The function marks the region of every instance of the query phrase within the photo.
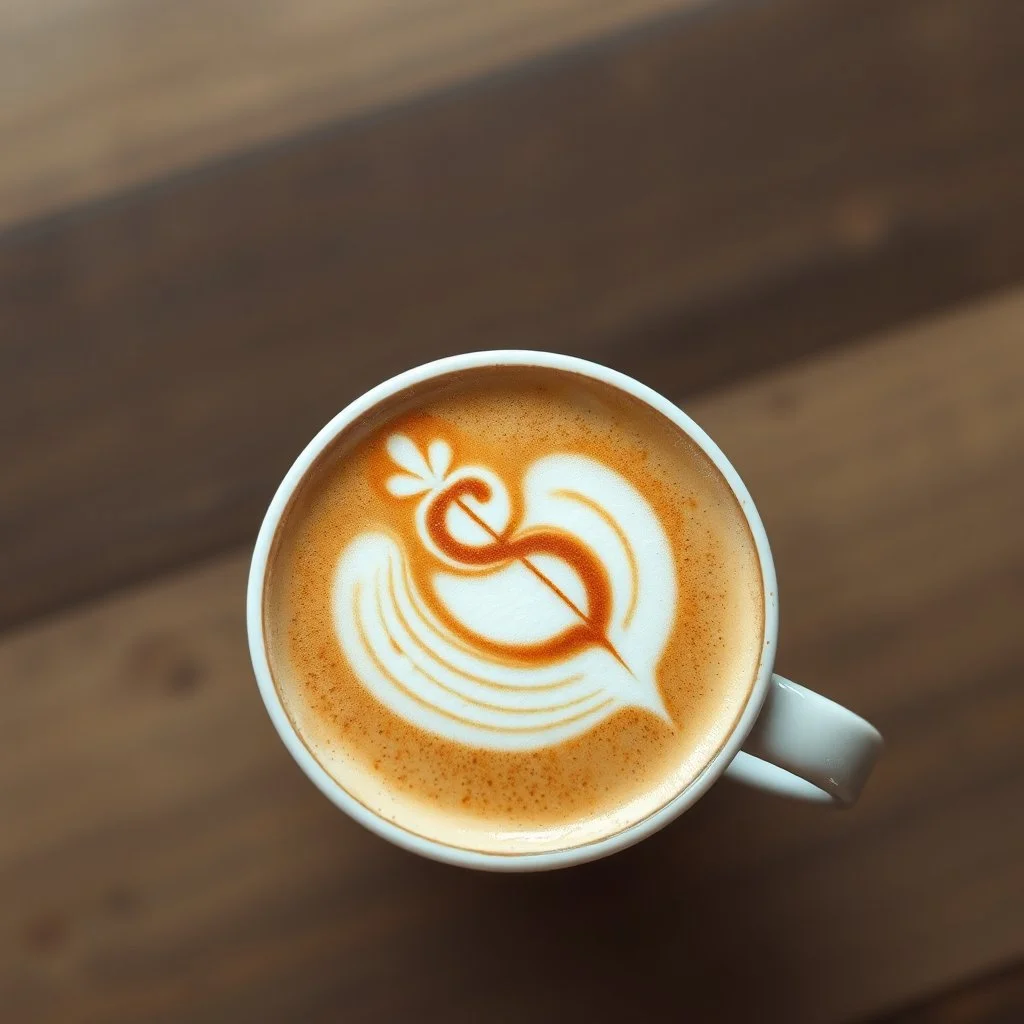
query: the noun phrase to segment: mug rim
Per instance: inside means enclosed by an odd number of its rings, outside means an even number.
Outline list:
[[[451,865],[498,871],[533,871],[570,866],[605,857],[647,838],[681,815],[715,784],[742,747],[766,699],[774,665],[778,628],[778,596],[774,563],[764,527],[750,494],[735,468],[711,437],[679,407],[653,389],[623,373],[585,359],[553,352],[513,349],[474,352],[445,357],[411,368],[378,384],[344,407],[312,438],[292,464],[276,490],[263,519],[253,551],[247,585],[246,619],[250,657],[261,697],[279,737],[304,773],[330,801],[368,830],[406,850]],[[574,373],[605,383],[639,400],[668,418],[698,445],[724,477],[741,508],[754,541],[761,569],[764,622],[762,645],[756,675],[742,712],[719,750],[687,785],[646,817],[609,836],[575,846],[543,852],[484,852],[451,845],[422,836],[376,814],[343,788],[313,756],[287,714],[271,672],[262,621],[266,575],[280,522],[295,492],[322,453],[353,422],[399,392],[449,374],[492,366],[538,367]]]

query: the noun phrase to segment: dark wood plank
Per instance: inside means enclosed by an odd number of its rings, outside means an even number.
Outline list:
[[[1024,718],[1022,604],[1024,600],[1024,484],[1018,469],[1024,446],[1024,292],[986,307],[794,367],[692,403],[690,410],[730,452],[759,503],[777,555],[782,602],[781,669],[859,710],[884,729],[888,750],[859,807],[842,815],[723,785],[661,835],[608,861],[544,877],[493,877],[427,863],[389,847],[345,819],[306,782],[273,735],[252,681],[243,635],[244,552],[7,637],[0,645],[5,702],[0,726],[0,1005],[15,1020],[74,1022],[277,1020],[521,1021],[534,1019],[775,1021],[808,1024],[863,1020],[1024,956]]]
[[[1024,1019],[1024,964],[1018,963],[1008,968],[972,981],[926,1001],[876,1019],[875,1024],[1020,1024]]]
[[[1024,7],[997,1],[777,0],[771,4],[723,3],[460,90],[265,150],[9,232],[0,239],[0,620],[14,622],[250,538],[280,473],[317,427],[364,388],[410,364],[457,350],[507,346],[556,348],[604,360],[681,395],[815,351],[864,331],[1019,278],[1024,267]]]

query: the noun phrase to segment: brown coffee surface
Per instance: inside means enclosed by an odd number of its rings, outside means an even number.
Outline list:
[[[763,642],[764,612],[759,559],[746,520],[728,484],[703,452],[676,425],[636,399],[584,376],[542,368],[492,367],[450,375],[396,396],[348,428],[310,470],[282,519],[273,548],[264,595],[264,620],[271,670],[286,712],[312,755],[351,796],[378,815],[414,833],[454,846],[509,854],[577,846],[615,833],[654,812],[694,779],[726,741],[746,703],[755,679]],[[555,531],[514,529],[522,510],[517,486],[537,460],[555,453],[585,456],[615,471],[647,500],[669,540],[676,583],[675,616],[656,670],[657,687],[670,722],[642,707],[623,706],[581,734],[531,750],[507,750],[451,740],[413,723],[377,699],[345,655],[331,608],[339,560],[355,539],[371,533],[394,538],[407,556],[410,579],[425,579],[440,567],[437,554],[414,542],[410,501],[396,501],[386,485],[393,468],[386,440],[398,431],[425,449],[437,435],[449,441],[455,464],[488,466],[507,482],[512,505],[508,529],[487,527],[484,561],[520,560],[541,578],[544,555],[560,557],[577,572],[589,606],[578,625],[530,649],[488,644],[463,631],[460,642],[500,661],[556,663],[589,644],[611,646],[600,634],[607,617],[607,575],[587,549]],[[450,536],[444,515],[454,503],[472,516],[472,494],[454,489],[428,513],[425,526],[445,557],[478,557]],[[546,577],[543,582],[574,608],[573,600]]]

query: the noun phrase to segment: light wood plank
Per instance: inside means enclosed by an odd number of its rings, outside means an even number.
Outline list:
[[[1024,963],[1018,963],[996,973],[972,980],[967,984],[940,995],[921,1004],[901,1009],[891,1016],[876,1019],[875,1024],[1015,1024],[1024,1019]]]
[[[826,1024],[877,1013],[1024,955],[1024,777],[1021,604],[1024,599],[1024,483],[1019,472],[1024,445],[1024,291],[975,309],[804,363],[687,405],[732,456],[761,507],[778,561],[783,619],[779,668],[876,720],[889,747],[859,807],[845,815],[787,803],[724,785],[663,834],[614,859],[555,876],[512,878],[458,872],[393,850],[347,821],[306,783],[271,733],[251,679],[243,637],[244,552],[9,636],[0,645],[5,708],[0,723],[0,1003],[21,1021],[294,1019],[518,1020],[572,1010],[596,1018],[656,1019],[685,1007],[695,1019],[769,1019]]]
[[[132,184],[297,132],[322,122],[353,115],[629,26],[656,14],[688,5],[685,0],[488,0],[401,0],[382,4],[376,0],[292,0],[286,4],[244,0],[17,0],[4,6],[0,36],[0,226],[56,207],[115,192]]]

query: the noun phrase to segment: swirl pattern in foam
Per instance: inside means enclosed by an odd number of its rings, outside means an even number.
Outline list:
[[[652,507],[630,483],[599,461],[576,454],[550,453],[531,464],[520,483],[522,514],[514,517],[509,485],[490,467],[452,465],[452,446],[443,438],[432,439],[425,454],[405,434],[393,433],[384,442],[399,472],[389,477],[385,488],[394,501],[417,501],[410,531],[400,539],[381,532],[362,532],[346,547],[339,561],[333,588],[333,614],[339,642],[354,672],[379,701],[414,725],[458,743],[502,750],[529,750],[577,737],[625,706],[640,707],[670,722],[655,675],[675,616],[676,584],[669,541]],[[438,569],[417,580],[405,548],[417,544],[436,557]]]

